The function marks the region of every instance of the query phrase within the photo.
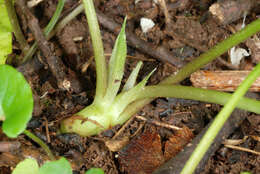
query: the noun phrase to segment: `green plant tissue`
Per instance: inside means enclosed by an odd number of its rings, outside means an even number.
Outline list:
[[[15,138],[21,133],[25,130],[27,124],[32,117],[33,105],[33,99],[32,92],[30,86],[27,82],[23,75],[14,68],[8,65],[0,65],[0,118],[2,122],[3,120],[2,127],[3,132],[9,137]]]
[[[39,174],[39,167],[36,160],[31,158],[27,158],[29,159],[26,159],[18,164],[14,170],[13,170],[12,174]]]
[[[12,51],[12,29],[11,25],[7,12],[4,2],[4,0],[0,0],[0,64],[4,64],[6,60],[8,53],[9,55]]]
[[[70,164],[66,159],[62,157],[61,159],[60,157],[60,159],[56,161],[46,162],[40,169],[40,170],[39,174],[72,174],[72,170]]]

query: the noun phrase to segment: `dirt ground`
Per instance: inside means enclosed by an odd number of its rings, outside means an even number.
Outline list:
[[[90,37],[88,31],[85,14],[81,13],[52,38],[49,43],[54,54],[61,60],[65,67],[64,71],[68,77],[79,82],[79,86],[70,91],[60,89],[56,79],[51,72],[46,62],[45,57],[40,50],[33,57],[37,62],[23,72],[33,91],[35,104],[32,120],[28,123],[28,129],[46,142],[56,156],[64,156],[71,162],[74,174],[82,174],[91,167],[100,167],[108,174],[149,174],[180,152],[214,118],[221,108],[219,105],[187,100],[167,98],[160,98],[147,105],[124,125],[119,125],[96,136],[84,138],[74,134],[59,134],[59,124],[61,120],[79,111],[92,102],[95,91],[95,62],[89,61],[93,55]],[[155,68],[157,69],[150,79],[148,84],[156,84],[166,77],[175,72],[182,66],[240,29],[243,19],[243,10],[248,11],[245,23],[248,24],[259,17],[260,4],[248,0],[247,5],[251,3],[251,7],[244,7],[242,0],[237,8],[225,7],[224,23],[216,19],[209,10],[212,5],[224,1],[204,0],[166,0],[166,8],[161,4],[152,0],[129,1],[117,0],[96,0],[95,4],[98,14],[102,14],[116,23],[121,25],[126,15],[128,16],[127,31],[143,41],[152,50],[158,51],[162,55],[168,55],[170,60],[159,57],[139,48],[134,47],[132,41],[128,41],[127,60],[124,77],[128,77],[138,61],[142,60],[144,65],[138,77],[139,81]],[[236,174],[246,170],[256,174],[260,172],[260,155],[249,152],[227,148],[221,142],[214,154],[209,156],[204,169],[201,173],[208,174]],[[9,139],[1,132],[0,141],[16,142],[20,145],[10,151],[0,153],[0,174],[9,174],[17,163],[27,157],[34,157],[41,164],[48,159],[44,151],[25,135],[21,135],[16,139]],[[247,116],[234,131],[229,133],[228,140],[239,140],[238,146],[255,151],[260,152],[260,116],[253,113],[247,113]],[[250,56],[242,60],[237,67],[230,63],[228,52],[215,61],[207,65],[202,69],[211,71],[220,70],[252,70],[260,57],[259,51],[253,51]],[[44,28],[52,16],[56,8],[58,0],[45,0],[30,10],[39,21],[40,27]],[[110,29],[102,22],[101,29],[106,54],[111,54],[116,37],[115,33],[119,28]],[[35,39],[21,10],[17,6],[17,11],[23,31],[28,42],[32,44]],[[143,17],[151,19],[155,25],[145,34],[140,27],[140,21]],[[64,17],[78,5],[77,1],[68,0],[65,5],[62,15]],[[14,54],[20,55],[18,42],[14,41]],[[253,50],[248,41],[239,45],[242,48]],[[183,85],[192,86],[189,78],[182,82]],[[183,129],[175,130],[168,125],[174,125]],[[163,48],[167,51],[161,52],[156,48]],[[238,10],[231,13],[229,9]]]

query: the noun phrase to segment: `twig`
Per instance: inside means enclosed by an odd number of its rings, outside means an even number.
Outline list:
[[[117,133],[112,137],[112,139],[116,139],[126,128],[126,127],[130,125],[130,123],[134,120],[135,116],[132,117],[121,127],[119,131],[115,132]]]
[[[43,117],[45,121],[45,126],[47,141],[47,143],[50,143],[51,142],[50,139],[49,131],[48,122],[47,118],[45,116]]]
[[[163,127],[174,130],[180,130],[183,129],[176,126],[161,122],[155,120],[151,120],[141,116],[135,116],[137,119],[148,122],[149,123],[162,127]]]
[[[165,22],[166,24],[170,22],[171,19],[170,18],[166,4],[165,0],[158,0],[159,3],[164,13],[165,18]]]
[[[64,90],[75,92],[77,93],[81,91],[81,87],[79,82],[76,78],[68,77],[65,72],[65,66],[61,60],[61,59],[56,57],[53,53],[49,46],[48,42],[44,36],[43,32],[42,32],[37,19],[36,19],[30,11],[25,4],[24,0],[18,0],[17,2],[20,7],[25,14],[28,21],[28,25],[36,39],[38,45],[46,59],[47,62],[52,73],[55,77],[57,81],[58,87]]]
[[[20,142],[16,141],[7,141],[9,142],[5,141],[1,141],[0,144],[0,152],[11,152],[20,148],[21,145]]]
[[[246,148],[233,145],[230,145],[224,144],[225,147],[230,148],[236,150],[247,152],[258,155],[260,155],[260,152],[259,152]]]
[[[161,46],[159,46],[157,47],[142,40],[137,37],[136,35],[129,31],[126,31],[126,37],[129,45],[144,53],[149,55],[161,61],[170,63],[171,64],[178,67],[182,67],[184,64],[184,63],[180,58],[176,57],[173,56],[165,47]],[[121,26],[113,21],[113,20],[102,13],[98,11],[97,12],[97,16],[101,25],[109,30],[114,33],[117,34],[119,33],[119,28],[120,30]]]
[[[88,60],[87,62],[82,65],[81,72],[84,73],[86,72],[89,66],[93,61],[94,60],[94,56],[91,56]]]
[[[34,7],[35,6],[36,6],[44,0],[31,0],[27,2],[27,6],[30,8]]]

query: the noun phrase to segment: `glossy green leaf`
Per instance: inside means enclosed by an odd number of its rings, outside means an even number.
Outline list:
[[[40,169],[40,170],[39,174],[72,174],[72,170],[70,164],[66,159],[62,157],[62,158],[56,161],[46,162]]]
[[[12,174],[39,174],[39,169],[38,164],[36,160],[31,158],[27,158],[29,159],[26,159],[20,162],[13,171]]]
[[[85,174],[104,174],[104,171],[100,168],[92,168],[88,170]]]
[[[33,100],[32,93],[31,89],[29,85],[26,81],[22,74],[12,67],[8,65],[0,65],[0,119],[3,120],[2,129],[6,135],[12,138],[16,137],[26,129],[26,125],[31,118],[33,109]]]
[[[0,65],[5,63],[8,53],[9,55],[12,51],[12,33],[11,35],[12,30],[11,23],[10,23],[6,8],[4,2],[4,0],[0,0]]]

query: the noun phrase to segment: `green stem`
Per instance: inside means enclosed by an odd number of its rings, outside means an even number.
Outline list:
[[[68,23],[82,12],[84,11],[84,7],[83,4],[81,4],[78,6],[65,17],[62,19],[50,33],[47,37],[48,40],[54,36],[57,32],[62,30]]]
[[[7,10],[8,16],[12,26],[12,29],[16,38],[20,45],[23,53],[26,54],[27,54],[29,47],[29,46],[21,30],[16,13],[14,6],[12,2],[14,2],[11,0],[5,0],[5,5]]]
[[[53,29],[59,18],[64,6],[66,0],[59,0],[57,7],[54,14],[53,15],[47,26],[44,29],[44,35],[47,37]],[[21,63],[23,63],[30,59],[33,55],[37,49],[37,44],[35,41],[33,45],[32,45],[27,53],[24,57]]]
[[[194,72],[208,63],[212,61],[227,51],[231,48],[246,40],[246,39],[260,31],[260,19],[258,19],[248,25],[242,30],[232,35],[228,38],[218,44],[205,53],[202,54],[197,58],[189,63],[179,70],[179,71],[176,75],[172,75],[161,82],[161,84],[175,84],[180,82],[186,78],[190,76],[190,74]]]
[[[225,104],[222,110],[220,111],[211,125],[194,151],[182,170],[181,174],[192,174],[196,167],[199,163],[210,146],[228,118],[235,108],[237,104],[241,101],[241,99],[249,88],[257,78],[260,74],[260,64],[258,64],[250,73],[247,77],[237,89],[231,97],[229,101]]]
[[[63,9],[64,5],[66,1],[67,0],[59,0],[59,1],[56,8],[55,12],[52,17],[48,24],[45,28],[44,30],[44,34],[45,36],[49,35],[49,34],[52,30],[57,22]]]
[[[51,160],[55,160],[55,158],[48,146],[39,138],[29,131],[27,130],[26,129],[23,133],[30,138],[35,142],[41,146],[47,154]]]
[[[102,41],[99,27],[97,17],[95,11],[94,5],[92,0],[83,0],[85,11],[87,18],[88,25],[90,33],[93,46],[94,54],[96,65],[96,93],[94,102],[97,103],[101,101],[105,94],[107,86],[107,68],[104,53],[103,45]]]
[[[177,85],[158,85],[154,86],[146,86],[137,96],[136,100],[146,98],[168,97],[177,98],[196,100],[224,105],[228,102],[232,95],[232,94],[217,91],[213,90],[209,90],[198,88],[185,86]],[[239,102],[237,106],[238,108],[242,109],[259,114],[260,114],[260,102],[256,100],[243,97]],[[124,113],[120,115],[120,119],[118,124],[122,124],[123,123],[127,120],[129,119],[129,115],[125,113]]]
[[[219,43],[219,44],[212,48],[207,52],[203,54],[183,67],[179,71],[176,75],[172,75],[161,82],[160,85],[163,84],[163,85],[168,84],[176,84],[182,81],[183,79],[187,78],[190,74],[199,69],[204,65],[208,63],[216,58],[225,52],[232,47],[238,44],[243,41],[247,38],[253,35],[259,31],[260,31],[260,19],[257,19],[257,20],[248,25],[242,30],[235,34],[234,34],[227,39]],[[154,98],[149,98],[151,99],[143,99],[135,102],[128,106],[124,112],[123,115],[128,115],[128,118],[129,117],[137,112],[147,104],[151,102]]]

